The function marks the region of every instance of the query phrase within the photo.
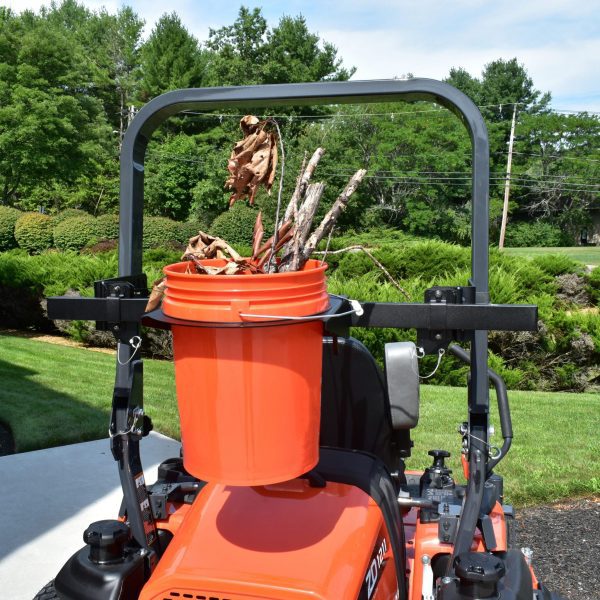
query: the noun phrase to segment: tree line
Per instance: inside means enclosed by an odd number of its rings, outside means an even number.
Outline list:
[[[275,26],[269,26],[260,9],[241,8],[233,24],[209,31],[207,40],[196,40],[175,13],[162,15],[146,39],[142,38],[144,22],[129,6],[114,13],[88,10],[74,0],[65,0],[35,13],[27,10],[19,14],[0,6],[0,204],[52,213],[71,207],[81,208],[95,215],[116,212],[118,204],[118,157],[123,134],[137,109],[152,98],[168,90],[189,87],[347,80],[355,71],[344,64],[335,47],[310,31],[303,16],[283,16]],[[453,115],[431,103],[322,106],[318,107],[272,107],[270,115],[279,123],[286,151],[285,194],[290,197],[301,162],[320,145],[327,149],[317,174],[335,190],[357,168],[367,168],[368,174],[339,225],[343,228],[394,225],[409,231],[461,242],[469,240],[471,143],[462,125]],[[550,94],[540,92],[518,59],[500,59],[487,65],[479,78],[458,67],[451,70],[446,80],[468,94],[482,111],[490,132],[492,228],[498,228],[504,188],[508,138],[514,109],[517,117],[511,184],[511,220],[532,222],[557,242],[568,243],[588,223],[590,210],[599,205],[600,183],[600,119],[594,113],[563,114],[550,110]],[[208,224],[228,207],[228,194],[223,188],[229,151],[240,135],[236,111],[187,112],[167,121],[150,142],[146,163],[146,211],[151,214]],[[261,196],[256,203],[268,214],[274,213],[275,197]]]

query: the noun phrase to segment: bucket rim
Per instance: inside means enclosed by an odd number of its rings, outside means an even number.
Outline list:
[[[217,274],[217,275],[182,272],[174,268],[183,265],[188,265],[190,261],[181,261],[167,265],[163,269],[164,274],[183,278],[193,280],[200,276],[203,280],[214,281],[221,281],[225,279],[232,282],[247,282],[249,277],[256,281],[273,280],[274,277],[278,279],[287,278],[293,279],[293,278],[309,274],[324,273],[328,268],[328,264],[318,259],[308,259],[301,270],[280,273],[276,273],[228,275]],[[229,262],[225,259],[201,259],[199,262],[213,265],[218,264],[223,265]]]

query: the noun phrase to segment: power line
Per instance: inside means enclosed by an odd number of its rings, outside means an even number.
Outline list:
[[[594,159],[579,157],[572,157],[557,155],[550,155],[538,153],[530,153],[514,151],[513,154],[532,156],[536,156],[544,158],[550,158],[568,160],[580,160],[588,162],[596,162],[600,163],[600,159]],[[508,152],[500,151],[493,154],[505,154]]]
[[[326,120],[350,118],[389,117],[393,120],[397,116],[428,114],[433,114],[448,116],[455,116],[444,108],[434,108],[432,109],[423,109],[408,111],[394,111],[378,113],[339,113],[316,115],[295,115],[291,114],[269,115],[272,118],[280,119],[289,121],[300,120]],[[217,118],[221,121],[226,118],[233,118],[240,119],[246,116],[242,114],[222,113],[217,113],[205,111],[183,111],[179,114],[194,116],[198,116],[210,118]],[[526,103],[516,102],[508,102],[486,105],[478,105],[477,108],[482,109],[494,108],[500,110],[505,107],[526,106]],[[600,111],[592,111],[588,110],[576,111],[565,109],[543,109],[550,113],[571,114],[580,114],[585,113],[589,115],[600,115]]]
[[[188,157],[190,158],[186,158],[181,155],[167,153],[154,151],[150,151],[147,155],[154,157],[158,157],[170,159],[183,162],[198,163],[204,163],[202,159]],[[518,154],[532,156],[544,156],[550,158],[556,158],[578,160],[592,162],[600,162],[600,159],[592,159],[580,157],[567,157],[518,152],[515,151],[514,154]],[[452,153],[423,153],[419,152],[419,156],[423,156],[440,157],[438,156],[453,157]],[[418,173],[439,173],[458,174],[467,173],[464,171],[421,171]],[[414,157],[416,153],[395,153],[394,157],[402,156],[405,157]],[[504,155],[508,152],[499,151],[491,154],[496,155]],[[574,177],[567,174],[557,174],[556,177],[563,176]],[[216,149],[224,149],[227,147],[224,146]],[[388,171],[379,171],[383,173]]]
[[[394,179],[398,180],[409,179],[418,179],[423,182],[436,181],[471,181],[472,175],[465,171],[419,171],[411,173],[385,170],[376,170],[377,175],[368,176],[383,179]],[[563,182],[567,185],[577,185],[581,187],[599,187],[600,179],[591,179],[565,174],[548,174],[539,178],[522,175],[511,176],[511,180],[517,182],[535,183],[540,181],[555,183]],[[183,162],[200,164],[206,162],[198,158],[185,158],[177,155],[162,153],[151,153],[152,156]],[[321,171],[322,175],[337,176],[346,176],[355,172],[350,169],[334,172]],[[498,181],[506,181],[506,174],[499,172],[490,172],[489,182]]]

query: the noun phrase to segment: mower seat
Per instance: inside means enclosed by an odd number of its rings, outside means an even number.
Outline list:
[[[392,473],[398,470],[400,457],[409,456],[411,444],[408,428],[394,428],[389,399],[383,374],[373,357],[364,345],[354,338],[333,337],[323,337],[323,365],[322,380],[320,446],[364,451],[378,456]]]

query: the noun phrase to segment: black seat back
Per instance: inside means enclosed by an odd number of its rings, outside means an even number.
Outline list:
[[[373,357],[363,344],[354,338],[340,338],[325,337],[323,343],[323,373],[322,377],[320,445],[333,447],[366,451],[379,457],[391,471],[397,470],[399,465],[399,456],[405,455],[410,448],[410,440],[408,431],[393,431],[390,406],[383,374]]]

